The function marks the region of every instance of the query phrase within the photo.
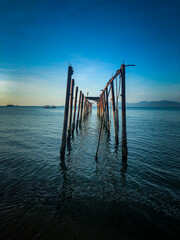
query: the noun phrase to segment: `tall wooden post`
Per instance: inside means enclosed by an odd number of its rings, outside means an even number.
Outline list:
[[[97,103],[97,117],[98,115],[98,101]]]
[[[98,101],[98,115],[100,119],[100,101]]]
[[[101,113],[100,111],[101,115],[100,113],[101,119],[103,115],[103,107],[102,103],[103,105],[102,99],[102,97],[100,101],[101,107]]]
[[[98,115],[100,119],[100,102],[98,102]]]
[[[83,116],[83,120],[84,120],[86,116],[87,104],[87,100],[85,96],[84,97],[84,105]]]
[[[68,131],[68,138],[70,138],[71,134],[71,130],[72,116],[73,101],[74,84],[74,79],[72,79],[71,82],[71,86],[70,101],[70,109],[69,116]]]
[[[84,94],[82,94],[81,100],[81,104],[80,117],[79,125],[81,126],[83,114],[83,108],[84,98]]]
[[[115,102],[114,89],[114,85],[112,80],[111,84],[111,88],[112,100],[113,116],[114,125],[115,139],[116,143],[118,143],[118,133],[116,124],[115,113]]]
[[[106,127],[106,119],[107,121],[106,116],[106,105],[105,94],[104,92],[102,99],[103,97],[103,114],[104,118],[103,116],[103,122]]]
[[[117,87],[117,76],[116,78],[116,102],[115,113],[115,117],[116,121],[117,131],[119,131],[119,119],[118,106],[118,94],[117,90],[118,92]]]
[[[126,137],[127,139],[126,132],[126,101],[125,84],[125,65],[123,64],[122,63],[121,68],[122,85],[122,153],[123,159],[127,160],[127,141]]]
[[[73,119],[72,131],[74,131],[75,125],[75,120],[76,112],[77,98],[78,91],[78,87],[76,86],[75,94],[74,105]]]
[[[108,90],[106,87],[106,113],[107,125],[107,129],[109,132],[109,109],[108,96]]]
[[[73,73],[73,69],[70,65],[68,68],[67,84],[66,91],[65,109],[64,112],[64,119],[62,135],[62,139],[60,152],[60,156],[62,160],[64,159],[66,143],[67,124],[68,119],[69,105],[70,85],[71,87],[71,78]]]
[[[79,97],[78,110],[77,114],[76,127],[76,131],[78,129],[79,119],[80,112],[81,102],[82,95],[82,91],[80,91]]]

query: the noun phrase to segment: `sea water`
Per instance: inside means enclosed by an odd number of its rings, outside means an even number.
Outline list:
[[[119,134],[119,144],[117,145],[114,138],[113,120],[111,115],[111,132],[110,137],[103,128],[100,143],[97,163],[95,157],[101,121],[97,118],[96,107],[84,121],[81,128],[75,131],[66,149],[65,162],[60,161],[60,150],[63,121],[64,107],[58,107],[54,109],[45,109],[41,107],[0,107],[0,239],[94,239],[158,239],[162,237],[166,239],[175,239],[179,237],[180,208],[179,204],[180,196],[180,109],[166,108],[127,108],[127,134],[128,156],[127,162],[122,161],[121,146],[121,109],[119,108],[120,129]]]

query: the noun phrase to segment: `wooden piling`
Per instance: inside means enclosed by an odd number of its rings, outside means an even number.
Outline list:
[[[116,102],[115,113],[115,117],[117,129],[118,132],[119,130],[119,119],[118,106],[118,93],[119,95],[118,91],[117,78],[116,76]]]
[[[68,136],[66,137],[70,138],[71,134],[71,130],[72,116],[73,101],[74,84],[74,79],[72,79],[71,82],[71,86],[70,101],[70,107],[69,116],[68,131]]]
[[[118,143],[118,134],[116,122],[115,115],[115,104],[114,89],[114,85],[112,81],[111,83],[111,87],[112,101],[113,115],[114,126],[115,138],[116,143]]]
[[[100,118],[102,118],[102,98],[100,101]]]
[[[99,102],[97,102],[97,115],[99,118]]]
[[[87,106],[87,100],[85,96],[84,97],[84,105],[83,116],[83,120],[84,120],[86,116]]]
[[[80,112],[81,106],[81,105],[82,91],[80,91],[79,97],[78,110],[77,114],[76,127],[76,131],[78,129],[79,121]]]
[[[81,100],[81,104],[80,117],[79,125],[81,126],[82,122],[83,112],[83,108],[84,98],[84,94],[82,94]]]
[[[105,92],[106,94],[106,120],[107,118],[106,122],[107,120],[106,126],[107,124],[107,130],[109,131],[110,130],[109,125],[109,109],[108,96],[108,90],[107,87]]]
[[[70,65],[68,68],[67,84],[66,91],[65,109],[64,112],[64,119],[62,135],[61,147],[60,152],[60,156],[62,160],[64,159],[66,143],[67,124],[68,119],[69,105],[69,99],[71,83],[71,78],[73,73],[73,69]]]
[[[116,100],[115,114],[115,118],[117,131],[119,131],[119,119],[118,106],[118,100]]]
[[[105,94],[103,94],[103,99],[102,97],[103,105],[103,123],[105,127],[106,125],[106,105]]]
[[[125,65],[123,64],[122,63],[121,68],[122,85],[121,88],[122,86],[122,95],[121,93],[122,99],[122,153],[123,159],[127,160],[127,144],[126,127],[126,101],[125,84]]]
[[[76,109],[77,101],[78,87],[76,86],[75,94],[74,103],[74,107],[73,118],[72,131],[74,131],[75,125]]]

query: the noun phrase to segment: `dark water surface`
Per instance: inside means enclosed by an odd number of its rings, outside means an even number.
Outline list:
[[[180,109],[155,109],[127,108],[127,127],[128,159],[127,164],[121,161],[121,145],[115,146],[113,126],[111,128],[111,135],[109,139],[104,129],[101,140],[98,162],[95,162],[95,156],[100,123],[96,115],[96,108],[84,122],[81,129],[75,134],[68,148],[65,163],[61,163],[59,156],[64,108],[60,107],[53,109],[45,109],[41,107],[0,107],[0,233],[0,239],[111,239],[161,239],[177,239],[179,234],[180,214],[179,202],[180,196]]]

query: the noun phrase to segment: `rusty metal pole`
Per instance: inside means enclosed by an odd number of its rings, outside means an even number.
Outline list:
[[[67,124],[68,120],[69,104],[70,87],[71,85],[71,78],[73,73],[73,69],[70,65],[68,68],[67,84],[66,91],[65,110],[64,108],[64,119],[62,135],[62,139],[60,153],[60,158],[63,160],[64,159],[66,143]]]
[[[116,143],[118,143],[118,133],[116,124],[115,113],[115,104],[114,89],[114,85],[112,80],[111,84],[111,88],[112,100],[113,116],[114,125],[115,139]]]
[[[125,65],[123,64],[122,63],[121,68],[122,85],[122,156],[125,161],[127,158],[127,144],[126,127],[126,101],[125,84]]]
[[[77,101],[78,87],[76,86],[75,94],[74,105],[73,119],[72,131],[74,131],[75,125],[76,109]]]
[[[82,93],[81,101],[81,105],[80,118],[79,124],[81,127],[82,122],[83,112],[83,106],[84,98],[84,94]]]
[[[72,79],[71,82],[71,86],[70,101],[70,109],[69,116],[68,131],[68,136],[66,137],[70,138],[71,134],[71,130],[72,116],[73,101],[74,84],[74,79]]]
[[[78,129],[79,119],[80,110],[81,102],[82,95],[82,91],[80,91],[79,97],[78,110],[77,114],[76,127],[76,131]]]

